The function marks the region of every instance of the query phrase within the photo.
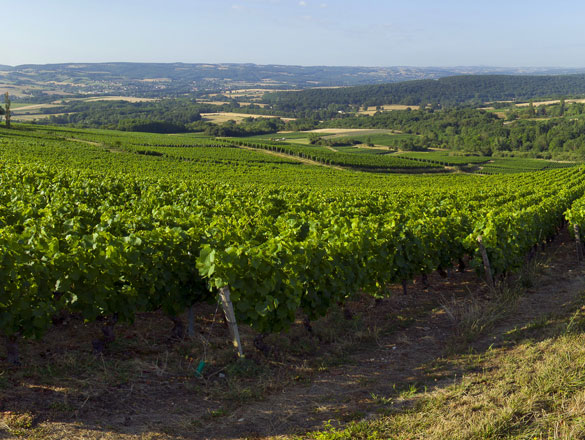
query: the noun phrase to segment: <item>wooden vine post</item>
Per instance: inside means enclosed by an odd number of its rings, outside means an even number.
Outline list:
[[[220,289],[219,293],[222,305],[223,310],[230,332],[232,339],[233,344],[237,351],[240,358],[244,356],[234,311],[232,303],[230,297],[230,290],[227,286]]]
[[[403,295],[405,295],[405,297],[408,293],[407,282],[408,281],[404,280],[402,282]]]
[[[584,257],[583,252],[583,248],[580,237],[580,230],[578,225],[574,223],[574,230],[576,245],[577,255],[577,259],[579,263],[583,261]]]
[[[477,239],[479,246],[480,253],[482,257],[484,268],[486,275],[486,281],[491,290],[495,288],[491,267],[487,253],[482,241],[482,237],[480,234]]]

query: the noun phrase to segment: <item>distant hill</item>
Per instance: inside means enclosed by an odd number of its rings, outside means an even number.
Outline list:
[[[449,106],[470,102],[479,103],[493,101],[526,100],[538,98],[585,95],[585,74],[574,74],[572,75],[549,75],[535,76],[513,75],[471,75],[446,77],[435,80],[424,80],[331,89],[315,89],[293,92],[277,92],[264,95],[263,102],[272,106],[276,111],[295,112],[322,110],[337,106],[341,108],[349,106],[376,106],[388,104],[418,105],[431,103]]]
[[[38,80],[53,81],[58,77],[72,79],[86,78],[90,80],[146,80],[182,82],[190,82],[199,87],[209,88],[238,85],[245,86],[259,86],[263,88],[303,88],[319,86],[344,86],[401,81],[412,79],[435,78],[456,74],[458,70],[431,68],[390,67],[386,68],[370,67],[291,66],[285,65],[225,64],[147,63],[67,63],[69,64],[21,65],[10,69],[15,74],[34,75]]]
[[[284,90],[394,83],[411,80],[436,79],[455,75],[506,74],[536,75],[547,74],[585,73],[585,69],[462,67],[445,68],[437,67],[372,67],[304,66],[238,64],[137,63],[72,63],[39,65],[29,64],[12,67],[0,65],[0,91],[5,89],[18,96],[35,98],[78,95],[118,95],[156,98],[192,95],[238,89],[252,88]]]

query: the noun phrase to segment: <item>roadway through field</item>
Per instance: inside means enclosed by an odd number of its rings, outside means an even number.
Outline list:
[[[320,162],[314,161],[310,159],[298,157],[299,156],[290,155],[269,150],[238,145],[237,147],[248,150],[262,153],[270,155],[293,160],[309,165],[313,165],[325,167],[338,170],[346,170],[348,169],[339,166],[324,164]]]
[[[103,143],[85,140],[80,139],[76,138],[66,138],[66,140],[74,142],[83,143],[89,145],[101,147],[112,153],[126,153],[126,151],[119,149],[110,147]]]

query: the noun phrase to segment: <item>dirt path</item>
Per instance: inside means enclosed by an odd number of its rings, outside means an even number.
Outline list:
[[[66,138],[66,140],[75,142],[84,143],[89,145],[98,146],[104,146],[104,144],[98,142],[90,141],[74,138]]]
[[[241,407],[218,423],[200,431],[197,437],[209,439],[230,439],[274,436],[305,432],[321,428],[327,420],[347,421],[367,417],[377,413],[380,398],[396,394],[396,387],[403,389],[413,383],[425,381],[424,366],[445,355],[454,334],[453,322],[441,307],[435,307],[416,318],[408,328],[379,338],[376,345],[352,354],[344,365],[332,368],[312,380],[310,384],[290,386],[277,395],[269,396],[266,400]],[[517,308],[485,335],[471,345],[480,352],[490,346],[505,345],[505,334],[512,329],[522,327],[543,317],[561,313],[585,291],[585,269],[576,264],[574,256],[574,245],[565,232],[560,240],[539,257],[545,259],[541,273],[537,274],[534,288],[528,289],[518,302]],[[399,296],[385,301],[394,301],[396,307],[405,307],[409,302],[422,300],[420,295]],[[453,287],[467,283],[469,274],[452,273]],[[480,290],[479,295],[486,295],[487,291],[483,285],[474,285]],[[442,293],[431,289],[429,296],[435,296]],[[443,294],[447,293],[442,285],[441,290]]]
[[[294,160],[305,164],[325,167],[333,169],[341,170],[345,170],[347,169],[339,166],[325,164],[315,161],[308,159],[286,154],[264,149],[255,148],[247,146],[238,145],[237,147],[240,148],[279,157]]]
[[[102,147],[108,151],[112,152],[113,153],[121,153],[125,152],[124,150],[113,148],[106,145],[102,143],[74,138],[67,138],[66,140],[75,142],[82,143],[94,146]]]

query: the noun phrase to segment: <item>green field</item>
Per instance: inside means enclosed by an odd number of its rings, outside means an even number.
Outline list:
[[[330,147],[334,150],[339,152],[356,154],[379,155],[385,155],[390,153],[386,150],[377,149],[373,148],[361,148],[357,146],[337,146],[333,147]]]
[[[415,137],[414,135],[404,134],[370,134],[366,135],[339,135],[329,136],[325,137],[330,139],[341,138],[347,139],[350,141],[357,141],[366,144],[373,144],[379,146],[384,146],[393,147],[397,145],[397,141],[403,140],[407,140],[411,139]]]

